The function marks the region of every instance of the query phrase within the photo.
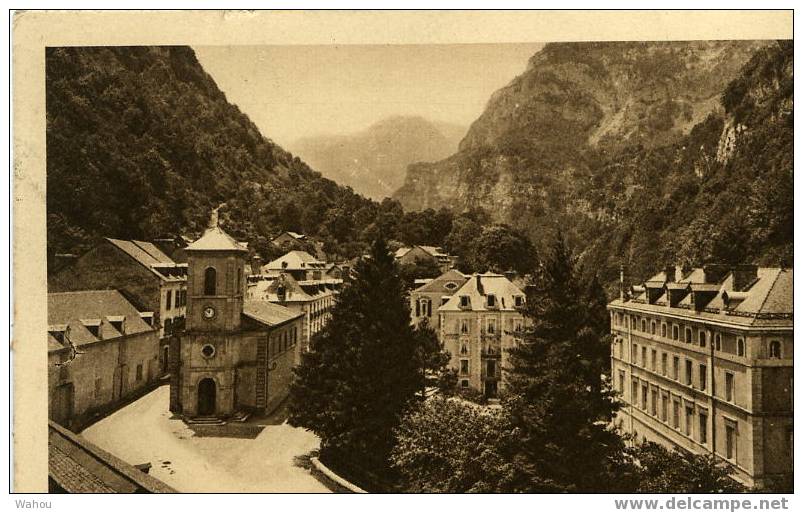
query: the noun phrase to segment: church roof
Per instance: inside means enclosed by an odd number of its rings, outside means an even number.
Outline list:
[[[291,310],[285,307],[267,301],[251,300],[244,301],[243,315],[269,327],[273,327],[303,316],[303,312]]]
[[[246,252],[247,250],[242,244],[238,242],[217,225],[207,229],[201,237],[186,247],[184,251],[239,251]]]

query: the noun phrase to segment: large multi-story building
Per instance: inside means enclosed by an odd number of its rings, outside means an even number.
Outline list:
[[[160,337],[165,338],[183,329],[186,312],[186,298],[187,264],[176,263],[153,243],[133,240],[121,240],[108,238],[48,278],[48,292],[108,289],[119,290],[138,310],[152,312],[151,324],[159,330]],[[162,345],[168,345],[166,339]]]
[[[791,476],[793,467],[793,321],[792,270],[744,265],[734,266],[710,265],[702,268],[684,269],[671,266],[625,293],[609,304],[613,337],[611,346],[612,380],[626,406],[620,410],[618,421],[624,430],[644,439],[682,448],[695,453],[710,453],[732,464],[738,480],[752,487]]]
[[[307,281],[324,279],[327,269],[327,263],[318,259],[304,251],[293,250],[270,262],[262,267],[262,274],[270,277],[274,277],[281,273],[290,274],[295,279],[299,281]]]
[[[282,273],[271,279],[263,279],[250,283],[247,292],[248,297],[253,300],[266,301],[280,305],[303,316],[300,344],[297,352],[296,363],[300,363],[300,353],[308,349],[310,339],[325,326],[331,316],[331,311],[342,284],[342,279],[327,279],[298,281],[289,273]]]
[[[451,297],[470,277],[455,269],[451,269],[434,279],[428,280],[410,293],[411,318],[414,324],[418,324],[426,319],[434,329],[439,330],[440,324],[439,308],[447,302]]]
[[[247,300],[244,271],[247,249],[219,228],[215,220],[203,236],[185,248],[188,260],[188,295],[186,328],[180,338],[171,339],[170,364],[171,373],[170,392],[170,410],[187,418],[206,417],[223,418],[246,412],[267,413],[275,409],[288,394],[303,318],[301,314],[268,302]]]
[[[507,350],[513,346],[521,333],[525,320],[522,310],[525,304],[525,294],[503,275],[490,273],[471,275],[438,310],[440,318],[440,339],[444,347],[451,355],[451,367],[458,372],[458,385],[463,388],[472,388],[493,399],[505,386],[504,368],[507,364]]]
[[[147,390],[157,382],[164,369],[160,363],[160,354],[158,332],[144,320],[142,314],[116,290],[48,293],[48,371],[49,417],[63,426],[78,428],[85,425],[97,416],[107,413],[127,399]]]

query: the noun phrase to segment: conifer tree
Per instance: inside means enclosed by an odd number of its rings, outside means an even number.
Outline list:
[[[374,241],[370,257],[360,260],[355,267],[355,276],[342,291],[332,311],[332,316],[325,328],[312,339],[310,352],[304,355],[296,371],[290,394],[290,424],[310,429],[321,438],[321,456],[371,473],[376,476],[382,475],[389,466],[387,459],[394,442],[392,434],[404,412],[412,402],[421,397],[425,378],[424,360],[430,356],[419,347],[424,339],[410,324],[410,313],[396,265],[383,238]]]
[[[614,478],[627,464],[623,442],[617,433],[608,427],[616,408],[615,397],[601,377],[607,355],[600,313],[594,310],[605,307],[599,291],[578,283],[571,256],[559,235],[538,271],[533,289],[529,292],[525,314],[533,324],[524,333],[520,344],[510,350],[509,380],[504,405],[509,413],[512,424],[521,438],[514,455],[515,466],[520,470],[516,486],[519,491],[610,491],[620,480]]]

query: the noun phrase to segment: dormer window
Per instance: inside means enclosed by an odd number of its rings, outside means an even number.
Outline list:
[[[485,297],[487,297],[487,304],[488,308],[495,308],[496,306],[496,296],[493,294],[489,294]]]
[[[460,307],[462,308],[466,308],[470,307],[470,301],[469,296],[460,296]]]
[[[515,307],[522,307],[524,303],[524,299],[523,296],[518,296],[518,295],[514,297],[514,301]],[[619,322],[618,319],[619,314],[617,314],[617,323]]]
[[[448,282],[443,286],[448,290],[453,290],[457,288],[457,284],[453,282]]]
[[[124,326],[125,316],[108,316],[107,319],[113,328],[118,331],[121,335],[125,334],[124,330]]]
[[[82,319],[81,321],[85,328],[96,338],[100,338],[100,331],[101,319]]]

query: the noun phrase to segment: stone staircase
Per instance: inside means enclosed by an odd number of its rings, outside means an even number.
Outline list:
[[[224,425],[225,423],[222,419],[212,416],[201,416],[197,417],[184,419],[186,423],[192,425]]]

